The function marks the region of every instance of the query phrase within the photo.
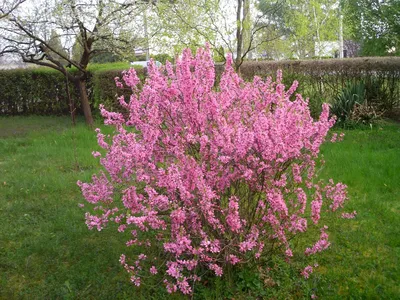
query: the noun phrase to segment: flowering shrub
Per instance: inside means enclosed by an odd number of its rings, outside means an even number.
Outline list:
[[[106,151],[100,160],[106,172],[94,176],[91,183],[78,182],[87,201],[95,205],[96,214],[86,213],[86,225],[101,231],[110,221],[118,224],[118,231],[130,233],[131,239],[126,242],[127,246],[141,247],[143,253],[134,258],[121,255],[120,262],[130,275],[132,283],[139,286],[144,277],[162,275],[168,292],[180,291],[185,294],[192,293],[192,283],[201,280],[199,271],[207,270],[221,277],[228,266],[250,263],[270,256],[274,249],[289,257],[293,256],[291,241],[293,237],[305,232],[311,226],[320,226],[320,237],[315,239],[315,244],[303,250],[306,257],[329,247],[327,227],[320,224],[323,213],[341,208],[346,199],[346,186],[340,183],[316,181],[316,163],[321,145],[335,121],[329,117],[329,107],[325,104],[318,122],[311,118],[307,101],[300,95],[294,95],[298,83],[294,82],[287,91],[281,82],[282,76],[278,71],[276,83],[270,77],[264,81],[258,77],[246,84],[233,70],[230,56],[218,88],[214,88],[214,65],[208,49],[199,49],[194,58],[188,49],[177,62],[175,71],[168,62],[164,71],[150,66],[149,77],[140,91],[139,81],[133,69],[124,73],[122,83],[117,77],[116,82],[118,87],[128,87],[133,91],[129,101],[119,98],[121,104],[129,114],[109,112],[100,107],[106,124],[115,126],[116,131],[111,140],[97,129],[98,144]],[[312,270],[311,266],[301,273],[307,278]],[[160,252],[147,250],[159,246]],[[100,152],[93,152],[94,157],[101,156]]]

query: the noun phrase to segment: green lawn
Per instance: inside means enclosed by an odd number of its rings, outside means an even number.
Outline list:
[[[77,204],[83,202],[76,180],[88,180],[100,167],[96,159],[92,157],[91,152],[98,149],[94,132],[81,123],[73,130],[67,117],[1,117],[0,125],[0,299],[130,299],[146,298],[163,299],[166,295],[160,286],[146,287],[137,290],[129,282],[129,278],[118,262],[119,255],[127,249],[121,239],[115,234],[115,230],[89,231],[84,224],[84,212]],[[332,217],[328,222],[332,247],[318,256],[319,267],[307,282],[295,276],[289,268],[279,281],[262,288],[267,290],[267,298],[308,298],[313,292],[321,299],[340,299],[344,298],[365,299],[395,299],[400,293],[400,125],[391,123],[384,123],[371,129],[346,130],[345,142],[325,145],[322,150],[327,162],[321,173],[322,177],[344,182],[348,185],[350,198],[345,211],[357,210],[358,216],[352,221]],[[220,292],[216,289],[206,294],[211,298],[218,298]]]

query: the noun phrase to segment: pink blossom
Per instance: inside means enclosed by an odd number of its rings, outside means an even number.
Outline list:
[[[327,228],[327,226],[325,226],[319,231],[321,231],[320,238],[313,246],[312,248],[308,248],[305,250],[305,254],[308,255],[314,254],[318,252],[320,252],[326,249],[330,246],[330,242],[328,240],[328,235],[325,231]]]
[[[293,257],[293,253],[291,249],[290,248],[286,250],[285,253],[287,257]]]
[[[226,221],[230,228],[233,232],[239,232],[242,226],[239,215],[239,209],[238,198],[236,197],[231,197],[229,201],[229,208],[228,215],[226,219]]]
[[[116,86],[119,88],[123,88],[123,84],[120,82],[119,77],[116,77],[114,78]]]
[[[301,171],[300,166],[298,164],[294,163],[292,166],[292,170],[293,178],[295,181],[295,182],[300,183],[302,182]]]
[[[124,265],[126,261],[126,257],[123,253],[120,257],[120,260],[119,260],[122,266],[123,265]]]
[[[215,264],[210,264],[209,267],[209,269],[214,271],[216,276],[222,277],[221,276],[223,275],[223,271],[221,267],[219,265]]]
[[[307,219],[298,217],[296,215],[292,215],[291,218],[291,223],[289,228],[289,232],[290,231],[294,233],[299,232],[305,232],[307,229]]]
[[[178,281],[177,286],[178,284],[178,287],[183,294],[189,294],[193,291],[192,290],[186,278],[181,279],[183,280]]]
[[[347,196],[347,186],[341,183],[337,183],[335,186],[332,179],[331,178],[330,183],[330,184],[325,187],[326,193],[326,198],[332,200],[332,205],[331,203],[330,207],[332,211],[336,211],[339,207],[343,207],[344,203],[344,201],[348,199]]]
[[[323,207],[323,203],[333,212],[343,207],[347,199],[345,184],[318,181],[316,169],[320,149],[336,119],[329,117],[329,106],[324,103],[319,120],[312,119],[307,99],[296,93],[297,80],[287,89],[283,83],[282,72],[278,70],[275,83],[271,77],[264,80],[256,76],[252,82],[246,82],[234,71],[232,55],[227,56],[225,69],[215,88],[215,70],[210,48],[206,46],[194,55],[186,49],[174,65],[167,64],[164,69],[150,64],[146,81],[141,83],[134,69],[122,73],[122,80],[115,78],[117,88],[129,87],[131,95],[118,96],[118,100],[122,107],[121,111],[110,112],[101,104],[100,109],[105,125],[113,127],[113,134],[107,135],[96,128],[98,145],[103,149],[100,161],[103,171],[87,183],[78,182],[84,197],[95,209],[85,215],[87,228],[101,230],[111,221],[117,224],[121,239],[131,231],[131,239],[122,241],[128,246],[134,246],[140,255],[135,259],[121,256],[120,262],[129,274],[134,285],[141,285],[141,274],[146,270],[167,278],[164,282],[169,293],[179,291],[184,294],[192,293],[192,282],[200,279],[194,275],[200,269],[208,268],[217,276],[222,276],[228,265],[255,263],[275,250],[289,257],[295,255],[290,238],[301,238],[311,224],[319,224],[327,212]],[[305,255],[314,254],[329,247],[328,236],[323,227],[318,241],[305,251]],[[307,278],[312,270],[306,268],[301,274]],[[134,261],[133,267],[128,265],[127,261]],[[99,156],[100,152],[92,152],[95,157]],[[305,210],[311,207],[311,215]]]
[[[141,254],[138,256],[139,260],[144,260],[148,257],[146,255],[142,253],[143,254]]]
[[[342,213],[341,217],[345,219],[354,219],[356,217],[357,213],[358,212],[354,211],[351,213]]]
[[[297,195],[298,203],[300,207],[299,211],[300,211],[301,214],[304,214],[306,208],[307,200],[307,196],[303,189],[301,188],[297,188],[295,191]]]
[[[169,283],[166,284],[167,292],[169,293],[173,293],[177,291],[177,285]]]
[[[194,269],[198,264],[198,260],[194,259],[192,260],[177,260],[177,262],[183,266],[184,266],[190,271]]]
[[[311,203],[312,219],[314,223],[314,224],[318,224],[318,222],[320,218],[321,209],[322,205],[322,196],[319,191],[316,191],[314,196],[314,200]]]
[[[158,271],[156,267],[154,266],[152,266],[149,271],[150,271],[151,274],[154,275],[158,273]]]
[[[131,278],[131,282],[136,286],[140,286],[141,282],[141,278],[136,276],[132,276]]]
[[[96,157],[94,158],[101,156],[101,153],[97,151],[93,151],[92,153],[93,157]]]
[[[124,71],[123,74],[123,78],[125,83],[128,87],[135,88],[136,86],[140,81],[138,77],[137,76],[136,71],[134,68],[130,68],[128,71]],[[117,86],[121,88],[121,86],[118,86],[117,84]]]
[[[181,267],[175,262],[171,262],[167,263],[168,268],[166,273],[172,277],[176,278],[177,279],[181,277]]]
[[[288,213],[288,209],[286,204],[280,191],[273,189],[274,190],[270,190],[267,194],[267,198],[273,211],[276,212],[276,211],[284,213],[286,216]]]
[[[85,216],[86,222],[85,222],[88,227],[90,230],[96,227],[98,231],[101,231],[108,222],[108,218],[105,214],[101,216],[91,215],[90,213],[86,213]]]
[[[118,232],[124,232],[127,227],[127,225],[123,224],[118,227]]]
[[[228,259],[231,264],[234,265],[235,265],[241,261],[237,256],[231,254]]]
[[[306,279],[308,279],[311,273],[313,273],[313,267],[311,266],[306,266],[301,273],[302,276]]]
[[[107,178],[104,173],[98,178],[95,174],[92,178],[93,184],[83,183],[79,181],[77,183],[81,188],[82,192],[84,196],[87,201],[94,204],[98,202],[112,202],[113,187]]]

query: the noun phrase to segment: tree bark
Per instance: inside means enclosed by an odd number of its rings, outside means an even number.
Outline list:
[[[83,79],[77,80],[77,84],[79,91],[80,98],[82,109],[84,113],[86,123],[91,127],[92,127],[94,122],[93,119],[89,102],[89,99],[86,86],[86,81]]]
[[[237,72],[240,72],[240,68],[242,57],[243,34],[242,27],[242,10],[243,0],[238,0],[237,3],[238,4],[237,11],[236,21],[237,25],[236,31],[237,47],[236,51],[235,68]]]

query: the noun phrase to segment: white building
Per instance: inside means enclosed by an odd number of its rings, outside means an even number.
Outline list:
[[[339,51],[339,42],[337,41],[323,41],[319,42],[315,42],[315,56],[318,57],[335,57],[335,53],[336,55]]]

